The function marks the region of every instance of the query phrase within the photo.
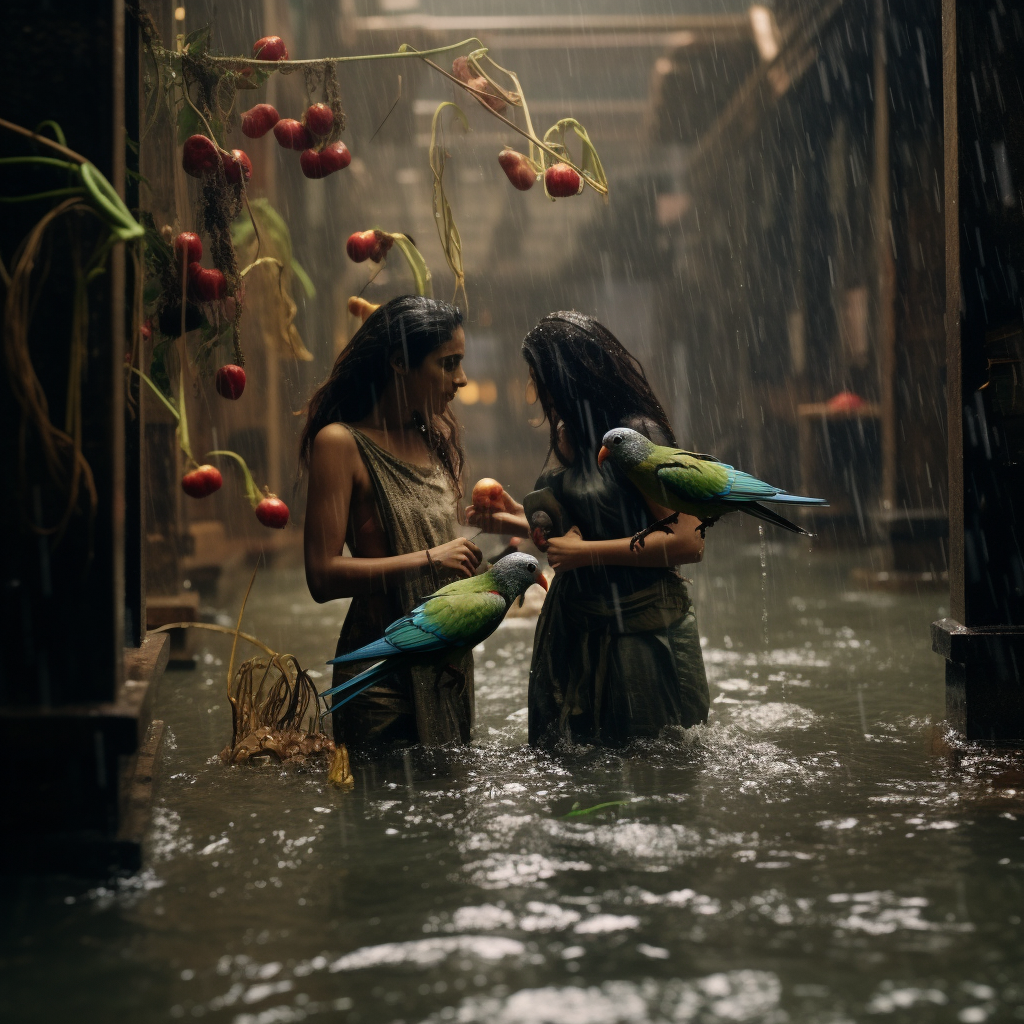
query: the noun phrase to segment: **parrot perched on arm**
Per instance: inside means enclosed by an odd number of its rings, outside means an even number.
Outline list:
[[[449,584],[428,597],[407,615],[390,623],[381,639],[333,659],[326,664],[373,660],[378,662],[369,669],[319,695],[325,699],[343,691],[350,691],[323,714],[332,712],[400,665],[439,665],[437,681],[445,674],[461,675],[447,663],[451,657],[482,642],[496,629],[517,597],[521,599],[530,585],[537,583],[547,590],[547,583],[533,555],[515,552],[498,559],[485,573]]]
[[[828,506],[826,499],[793,495],[719,461],[712,456],[656,445],[637,431],[626,428],[615,428],[604,435],[598,457],[599,467],[608,459],[623,470],[627,477],[649,501],[674,510],[675,514],[636,534],[630,544],[643,546],[645,537],[676,522],[680,512],[699,518],[701,535],[722,516],[730,512],[741,511],[792,532],[807,535],[806,531],[765,506],[762,502],[803,506]]]

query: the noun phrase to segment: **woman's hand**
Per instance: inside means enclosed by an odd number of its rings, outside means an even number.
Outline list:
[[[436,565],[457,573],[464,578],[470,578],[481,562],[482,554],[479,548],[470,540],[461,537],[447,543],[428,550],[429,560]]]
[[[556,574],[572,570],[592,564],[589,550],[590,544],[583,539],[580,530],[574,526],[562,537],[552,537],[547,541],[546,553],[549,564]]]
[[[509,534],[524,537],[529,536],[529,528],[522,505],[516,501],[503,488],[501,496],[502,509],[478,508],[472,505],[466,507],[467,523],[488,533]]]

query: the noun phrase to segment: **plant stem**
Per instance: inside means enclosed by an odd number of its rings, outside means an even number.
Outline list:
[[[342,63],[390,59],[417,58],[427,55],[438,55],[460,49],[474,43],[480,48],[484,48],[482,42],[476,36],[456,43],[423,51],[405,50],[382,54],[370,54],[295,60],[274,61],[224,56],[202,55],[203,60],[219,63],[252,65],[270,70],[279,70],[285,68],[327,63]]]
[[[73,161],[82,164],[88,162],[86,158],[70,149],[45,137],[4,119],[0,117],[0,127],[15,132],[33,140],[41,143],[63,154]]]
[[[557,152],[528,131],[521,128],[512,121],[490,107],[486,103],[481,104],[488,112],[559,162],[566,163],[581,176],[582,180],[601,195],[607,195],[608,189],[590,178],[566,156]],[[475,89],[449,73],[428,59],[424,59],[424,62],[450,81],[474,96],[490,96],[491,94]]]

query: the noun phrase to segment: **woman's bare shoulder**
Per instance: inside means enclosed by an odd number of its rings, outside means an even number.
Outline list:
[[[335,422],[327,425],[320,429],[316,435],[313,445],[313,452],[314,458],[318,453],[336,458],[341,456],[358,454],[358,448],[351,432],[344,424]]]
[[[313,443],[310,462],[310,473],[315,476],[334,479],[339,474],[360,479],[363,465],[362,457],[357,444],[351,432],[343,423],[334,423],[324,426],[317,434]]]

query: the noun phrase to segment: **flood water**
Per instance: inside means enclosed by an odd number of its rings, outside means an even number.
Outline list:
[[[577,749],[555,756],[526,746],[526,688],[534,619],[509,619],[477,655],[477,738],[470,750],[416,751],[355,769],[355,791],[335,791],[321,769],[223,767],[216,755],[231,733],[223,680],[229,640],[200,634],[198,670],[165,675],[156,712],[167,724],[147,866],[141,874],[98,889],[76,881],[30,880],[4,883],[1,1017],[10,1021],[142,1022],[197,1018],[245,1024],[303,1021],[603,1024],[654,1022],[1004,1021],[1024,1018],[1024,766],[1011,754],[948,750],[941,740],[943,662],[929,648],[928,623],[944,613],[945,594],[892,595],[851,590],[846,562],[793,544],[760,550],[757,531],[723,524],[710,534],[706,562],[691,569],[713,700],[709,725],[629,751]],[[325,674],[343,608],[310,601],[299,565],[282,565],[259,573],[243,627]],[[246,579],[241,574],[222,585],[222,615],[234,616]],[[582,817],[568,811],[610,804]]]

